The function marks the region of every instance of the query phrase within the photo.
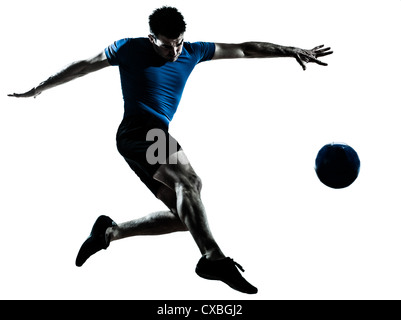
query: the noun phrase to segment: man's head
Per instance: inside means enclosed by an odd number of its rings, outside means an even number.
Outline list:
[[[186,24],[182,15],[176,8],[170,7],[163,7],[158,9],[157,9],[150,15],[149,19],[150,33],[149,38],[156,52],[163,58],[169,61],[173,62],[177,60],[182,51],[184,37],[184,33],[186,29]]]

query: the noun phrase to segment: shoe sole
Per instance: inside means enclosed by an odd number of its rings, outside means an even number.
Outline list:
[[[220,281],[224,283],[233,289],[240,292],[248,294],[255,294],[259,291],[255,288],[256,289],[255,293],[254,291],[250,292],[251,291],[242,290],[237,287],[233,284],[229,282],[218,277],[211,276],[203,273],[196,269],[195,271],[197,275],[205,279],[210,280]]]

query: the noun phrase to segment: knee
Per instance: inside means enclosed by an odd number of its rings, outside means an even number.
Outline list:
[[[193,178],[193,183],[194,187],[197,191],[200,195],[200,193],[202,189],[202,181],[200,177],[196,175]]]
[[[200,178],[200,177],[195,174],[190,174],[192,175],[187,176],[183,179],[179,179],[181,180],[176,184],[176,191],[177,195],[180,195],[194,197],[200,197],[200,193],[202,188],[202,182]]]

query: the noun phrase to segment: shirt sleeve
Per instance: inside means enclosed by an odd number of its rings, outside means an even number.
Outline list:
[[[209,42],[194,42],[196,43],[192,43],[192,46],[194,51],[198,57],[198,63],[210,60],[213,58],[215,51],[215,43]]]
[[[123,55],[127,44],[129,40],[130,39],[123,39],[116,41],[105,49],[105,53],[110,64],[114,66],[119,65],[121,61],[121,59]]]

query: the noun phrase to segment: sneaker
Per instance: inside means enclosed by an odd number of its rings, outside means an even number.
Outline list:
[[[116,226],[116,223],[112,219],[107,216],[101,215],[97,219],[93,226],[92,230],[89,237],[87,239],[82,245],[77,256],[76,261],[76,266],[81,267],[85,263],[88,258],[97,252],[103,249],[107,249],[110,243],[110,239],[106,239],[105,233],[108,227]]]
[[[258,289],[252,285],[246,280],[241,275],[237,268],[238,268],[244,273],[244,269],[236,262],[232,259],[228,257],[221,260],[217,260],[213,261],[207,259],[204,255],[199,261],[196,267],[195,272],[201,277],[210,280],[219,280],[225,283],[235,290],[245,293],[250,294],[256,294],[258,291]]]

